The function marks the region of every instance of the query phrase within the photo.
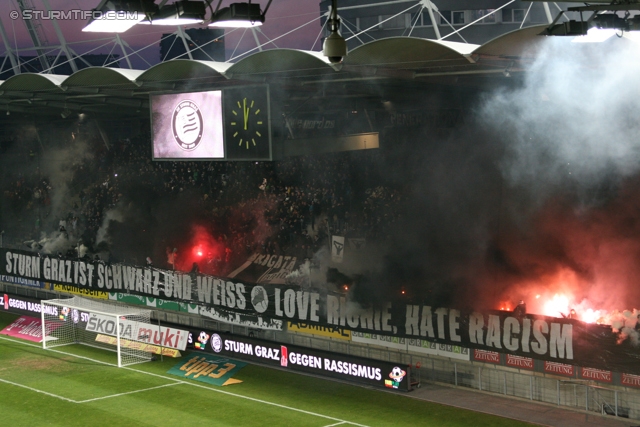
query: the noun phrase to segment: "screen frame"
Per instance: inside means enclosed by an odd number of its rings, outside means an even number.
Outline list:
[[[151,142],[150,146],[151,154],[151,160],[160,162],[169,161],[206,161],[211,162],[228,161],[237,162],[254,161],[258,162],[265,161],[273,161],[273,143],[272,136],[271,99],[270,86],[267,84],[251,84],[249,85],[244,85],[225,87],[213,87],[203,88],[202,90],[174,91],[167,90],[154,92],[149,94],[149,109],[150,131]],[[194,93],[208,92],[221,91],[221,113],[223,141],[223,157],[218,158],[206,157],[155,157],[155,151],[153,125],[153,97],[165,95],[180,95]],[[227,134],[227,122],[230,114],[225,107],[227,98],[232,92],[239,91],[244,91],[249,92],[263,90],[267,106],[266,105],[267,132],[266,141],[268,145],[268,157],[228,158],[230,138]]]
[[[171,91],[154,93],[149,95],[150,132],[151,140],[151,159],[154,161],[199,161],[224,160],[226,156],[224,138],[224,132],[222,132],[222,157],[156,157],[156,143],[154,129],[154,110],[153,105],[154,101],[154,97],[169,96],[174,96],[178,98],[183,95],[188,94],[197,94],[207,92],[212,92],[219,93],[220,105],[220,125],[224,125],[224,116],[222,98],[223,97],[221,89],[209,88],[205,90],[197,91],[171,92]],[[201,119],[205,121],[206,117]]]

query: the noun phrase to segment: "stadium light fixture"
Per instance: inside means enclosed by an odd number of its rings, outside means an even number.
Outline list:
[[[600,29],[616,29],[625,31],[629,31],[629,24],[627,19],[621,17],[614,13],[603,13],[597,15],[593,17],[592,22],[594,27]]]
[[[601,42],[607,39],[617,32],[619,32],[621,37],[625,33],[633,31],[640,31],[640,16],[638,14],[631,16],[630,11],[640,11],[640,2],[636,1],[625,1],[624,4],[614,1],[610,4],[587,4],[584,6],[567,8],[567,12],[580,12],[580,21],[570,20],[567,22],[558,22],[566,13],[562,9],[553,22],[539,35],[558,36],[580,36],[573,40],[575,42]],[[594,12],[586,21],[583,17],[583,12]],[[618,14],[624,12],[624,17]]]
[[[603,42],[616,34],[616,30],[612,29],[602,29],[593,27],[588,30],[586,35],[576,37],[571,41],[574,43],[598,43]]]
[[[508,78],[510,78],[512,69],[515,63],[513,60],[503,71],[503,75]]]
[[[571,20],[567,22],[555,23],[546,28],[540,35],[557,36],[586,36],[589,28],[587,22]]]
[[[169,26],[186,25],[201,24],[205,22],[206,6],[204,2],[200,1],[184,0],[180,0],[168,5],[162,6],[158,12],[138,23],[150,25],[158,25]]]
[[[272,0],[269,0],[263,12],[259,4],[250,2],[237,3],[233,3],[226,7],[220,9],[221,0],[220,0],[210,19],[209,27],[236,28],[248,28],[262,25],[265,21],[265,16]]]
[[[81,30],[85,32],[121,33],[126,31],[149,16],[157,12],[159,7],[151,0],[102,0],[96,9],[92,9],[92,18],[89,23]]]

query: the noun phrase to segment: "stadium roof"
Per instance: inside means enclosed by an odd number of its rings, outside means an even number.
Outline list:
[[[545,38],[538,35],[546,26],[526,27],[501,36],[481,46],[468,44],[408,37],[397,37],[377,40],[353,49],[339,66],[332,64],[319,52],[277,48],[254,53],[234,63],[177,59],[158,64],[145,71],[102,67],[94,67],[81,70],[69,76],[46,74],[18,74],[0,83],[0,110],[40,114],[60,114],[61,110],[77,112],[93,112],[105,114],[148,114],[149,93],[183,92],[265,82],[290,87],[299,92],[317,93],[320,86],[325,89],[340,82],[340,96],[354,97],[371,95],[366,83],[375,82],[378,92],[381,84],[392,83],[394,87],[402,86],[409,92],[424,84],[466,84],[476,86],[503,84],[505,70],[515,73],[524,69],[532,61]],[[123,107],[114,110],[113,105]]]

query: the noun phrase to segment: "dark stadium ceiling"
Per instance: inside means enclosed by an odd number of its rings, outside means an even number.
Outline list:
[[[377,40],[353,49],[339,66],[329,63],[322,53],[288,49],[272,49],[256,53],[234,63],[188,60],[171,60],[156,65],[145,71],[116,68],[93,67],[78,71],[70,76],[46,74],[19,74],[0,83],[0,110],[39,115],[59,115],[63,112],[96,113],[107,116],[137,115],[148,118],[149,95],[155,93],[179,92],[215,89],[252,83],[268,83],[283,90],[284,95],[288,100],[318,98],[335,99],[400,96],[409,96],[434,87],[451,86],[485,88],[508,84],[508,76],[516,76],[533,62],[545,37],[537,35],[547,26],[543,25],[524,28],[501,36],[481,46],[460,43],[404,37]]]

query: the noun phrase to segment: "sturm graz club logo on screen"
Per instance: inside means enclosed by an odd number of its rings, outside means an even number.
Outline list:
[[[192,151],[198,146],[201,140],[203,132],[203,120],[198,105],[189,100],[183,100],[178,104],[174,110],[172,118],[172,128],[174,137],[179,146],[186,151]]]
[[[222,349],[223,342],[221,336],[215,333],[211,336],[211,338],[210,343],[211,347],[214,352],[219,353]]]

